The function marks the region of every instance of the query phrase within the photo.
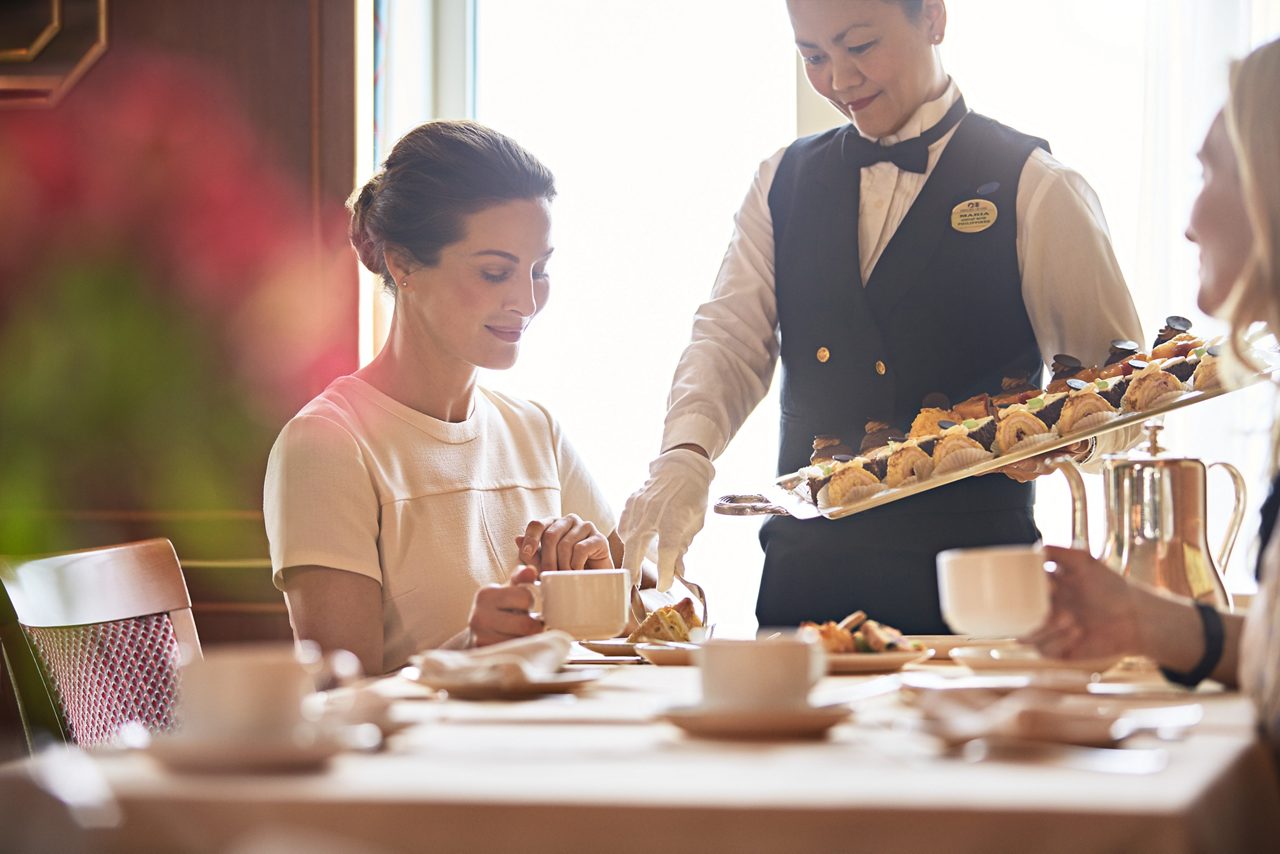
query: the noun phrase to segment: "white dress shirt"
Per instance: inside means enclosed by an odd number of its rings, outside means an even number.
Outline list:
[[[691,341],[678,363],[669,398],[662,450],[686,443],[700,445],[716,460],[769,388],[780,349],[775,292],[773,230],[767,196],[785,148],[762,163],[735,219],[735,229],[709,300],[696,311]],[[1036,149],[1022,168],[1016,200],[1017,252],[1024,304],[1045,364],[1057,353],[1073,354],[1086,365],[1104,362],[1112,340],[1122,338],[1144,341],[1141,326],[1112,248],[1106,222],[1097,197],[1085,180],[1041,149]],[[930,146],[926,173],[905,172],[889,161],[862,168],[859,210],[859,248],[864,283],[934,169],[955,129]],[[921,106],[897,134],[879,139],[883,145],[914,137],[938,122],[961,95],[952,81],[942,96]],[[1099,440],[1099,452],[1121,447],[1132,439],[1111,433]]]

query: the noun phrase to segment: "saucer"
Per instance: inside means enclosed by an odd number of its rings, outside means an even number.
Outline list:
[[[587,650],[606,656],[637,656],[636,643],[628,641],[624,638],[611,638],[613,639],[589,640],[580,640],[576,642]]]
[[[922,647],[935,650],[932,660],[950,660],[953,649],[976,646],[987,646],[991,647],[1016,645],[1017,641],[1013,638],[984,638],[960,635],[908,635],[905,639],[919,643]]]
[[[223,739],[200,739],[174,733],[155,736],[144,752],[170,771],[189,773],[269,773],[273,772],[290,773],[315,770],[323,766],[330,758],[343,750],[343,744],[335,737],[322,735],[309,744],[299,744],[286,741],[239,741]]]
[[[833,674],[870,673],[885,673],[899,670],[907,664],[925,660],[933,654],[931,649],[872,653],[828,653],[826,657],[827,663],[827,673]]]
[[[636,645],[637,652],[646,660],[655,665],[664,666],[690,666],[694,664],[693,655],[698,645],[683,643],[641,643]]]
[[[953,649],[951,655],[952,661],[966,666],[975,671],[988,670],[1027,671],[1058,670],[1081,671],[1088,673],[1103,673],[1121,661],[1125,656],[1115,656],[1095,659],[1065,660],[1044,658],[1031,646],[1016,644],[1005,646],[976,646]]]
[[[744,710],[708,708],[701,706],[683,706],[670,708],[659,716],[691,735],[704,738],[746,740],[821,739],[833,725],[847,719],[851,714],[851,708],[843,703],[824,706],[805,706],[772,710]]]
[[[426,683],[433,689],[445,691],[450,699],[473,700],[495,700],[522,699],[550,694],[572,693],[596,681],[608,671],[601,668],[584,668],[555,673],[532,679],[502,683],[495,681],[468,681],[464,679],[451,679],[446,676],[437,676]]]

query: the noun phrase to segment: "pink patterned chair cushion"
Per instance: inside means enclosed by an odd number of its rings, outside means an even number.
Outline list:
[[[122,724],[137,720],[153,733],[174,729],[180,650],[169,615],[163,613],[98,624],[58,628],[22,626],[34,647],[72,741],[83,747],[109,742]]]

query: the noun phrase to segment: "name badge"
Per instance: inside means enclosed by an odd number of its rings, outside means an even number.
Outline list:
[[[951,214],[951,224],[953,229],[962,233],[977,233],[985,230],[995,223],[998,215],[997,207],[990,200],[975,198],[960,203],[953,208]]]

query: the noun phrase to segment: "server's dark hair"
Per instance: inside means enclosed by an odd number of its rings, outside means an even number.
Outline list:
[[[348,199],[350,214],[349,238],[365,267],[382,277],[385,287],[394,294],[396,285],[383,259],[387,250],[397,250],[423,266],[436,266],[443,248],[463,238],[465,217],[498,203],[527,199],[552,199],[555,195],[554,176],[544,165],[511,138],[473,121],[434,121],[415,128],[397,142],[378,173]]]

